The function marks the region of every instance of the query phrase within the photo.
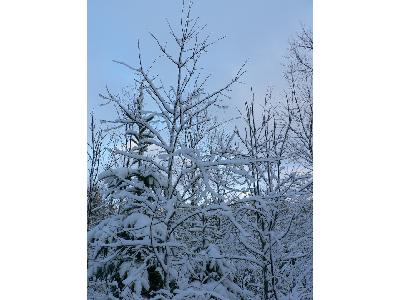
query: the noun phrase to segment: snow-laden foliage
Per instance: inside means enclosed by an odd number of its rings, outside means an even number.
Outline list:
[[[312,299],[312,101],[310,93],[306,94],[312,72],[299,68],[310,61],[310,57],[296,48],[303,42],[310,43],[311,33],[304,31],[298,40],[291,43],[287,75],[289,86],[285,101],[273,106],[272,93],[267,94],[263,107],[256,107],[255,95],[245,104],[241,126],[229,133],[216,116],[223,111],[223,101],[244,73],[243,66],[239,67],[236,75],[219,89],[209,91],[206,85],[210,77],[201,75],[200,59],[214,42],[205,36],[197,18],[191,17],[191,3],[184,9],[179,30],[174,30],[168,23],[174,47],[163,43],[152,35],[164,61],[175,69],[175,77],[164,78],[156,74],[153,66],[145,66],[139,53],[139,64],[136,68],[124,62],[116,62],[132,70],[138,83],[133,94],[111,92],[108,88],[100,97],[118,109],[118,119],[107,122],[106,132],[122,132],[120,143],[110,148],[107,157],[111,162],[99,175],[95,161],[95,184],[102,187],[97,192],[100,198],[96,203],[97,210],[107,209],[107,213],[91,216],[88,234],[88,299]],[[90,191],[96,191],[93,183]]]

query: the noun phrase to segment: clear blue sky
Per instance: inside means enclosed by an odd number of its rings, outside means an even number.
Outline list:
[[[216,44],[204,59],[202,65],[207,73],[213,74],[212,85],[219,86],[229,80],[243,62],[248,59],[247,72],[243,81],[247,84],[234,88],[230,105],[241,107],[245,99],[249,97],[250,86],[253,86],[258,98],[262,99],[267,86],[275,86],[277,94],[284,85],[281,65],[286,54],[289,38],[293,37],[303,24],[307,27],[312,27],[312,0],[251,0],[247,1],[223,0],[196,0],[193,10],[193,14],[200,17],[200,22],[208,25],[206,30],[214,39],[226,34],[227,38]],[[162,40],[169,40],[165,18],[173,24],[179,22],[182,0],[150,0],[146,1],[122,0],[88,0],[88,112],[93,110],[100,119],[109,119],[113,116],[111,107],[99,107],[100,100],[97,93],[104,91],[107,84],[114,92],[131,83],[132,73],[123,67],[112,62],[113,59],[124,61],[133,66],[137,66],[137,42],[140,38],[142,54],[145,62],[150,63],[158,53],[149,32],[155,33]],[[158,66],[158,73],[163,74],[163,66]]]

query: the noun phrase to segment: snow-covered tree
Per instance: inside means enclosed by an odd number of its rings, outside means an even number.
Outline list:
[[[87,197],[87,224],[88,228],[104,219],[108,215],[112,212],[112,207],[105,200],[103,196],[103,186],[99,179],[99,173],[104,169],[105,158],[104,160],[106,134],[96,123],[93,112],[90,118],[89,130],[90,134],[88,141],[88,164]]]
[[[192,2],[184,3],[178,30],[168,23],[172,43],[164,43],[151,34],[161,55],[152,65],[146,66],[138,42],[138,61],[136,66],[120,61],[114,61],[133,72],[136,84],[132,91],[116,93],[107,89],[100,97],[117,109],[118,118],[106,122],[108,131],[119,137],[106,157],[110,162],[96,178],[96,183],[103,186],[102,201],[111,205],[112,209],[91,225],[88,234],[89,299],[312,299],[312,92],[311,33],[305,31],[295,40],[291,41],[285,75],[289,82],[284,101],[273,101],[272,92],[268,92],[263,105],[258,106],[253,93],[250,101],[246,102],[241,125],[234,131],[226,130],[217,113],[221,111],[232,87],[237,84],[244,73],[243,66],[239,66],[236,74],[217,90],[208,90],[210,75],[202,74],[201,58],[217,40],[211,40],[192,13]],[[174,71],[156,74],[159,63]]]
[[[115,104],[123,113],[122,117],[112,122],[118,126],[125,126],[125,134],[133,140],[135,146],[122,149],[114,149],[115,153],[131,159],[129,165],[105,171],[100,177],[108,186],[108,196],[118,199],[119,208],[118,213],[100,223],[89,232],[90,246],[93,250],[93,259],[89,261],[90,267],[90,284],[95,287],[96,281],[104,284],[114,297],[127,299],[145,297],[172,297],[181,293],[179,277],[179,270],[186,268],[193,256],[192,247],[186,243],[187,237],[181,235],[181,229],[200,217],[208,217],[211,212],[221,211],[230,216],[229,208],[212,200],[217,194],[208,175],[212,170],[229,163],[216,155],[209,155],[205,150],[205,133],[218,126],[209,114],[210,108],[217,108],[230,89],[239,79],[244,72],[240,67],[235,77],[222,87],[214,91],[207,91],[207,82],[210,76],[202,77],[199,71],[199,60],[215,42],[203,36],[202,28],[198,24],[198,19],[191,16],[191,3],[188,4],[180,22],[181,26],[179,31],[170,30],[175,47],[175,51],[168,49],[153,35],[154,40],[168,63],[172,64],[176,71],[176,79],[168,86],[158,77],[151,75],[145,67],[139,53],[139,66],[134,68],[123,62],[116,62],[130,68],[138,77],[141,83],[139,95],[135,100],[136,105],[129,107],[123,104],[121,97],[108,91],[102,98]],[[196,259],[211,246],[205,243],[195,256]],[[146,101],[151,103],[146,107]],[[228,283],[226,279],[221,284]]]
[[[241,247],[248,258],[256,262],[255,268],[259,268],[259,274],[258,279],[253,279],[252,285],[258,294],[262,295],[262,299],[278,299],[282,295],[287,295],[292,289],[292,283],[283,283],[292,272],[292,268],[285,272],[282,268],[288,261],[293,261],[297,258],[306,256],[307,252],[294,256],[292,249],[299,249],[293,246],[297,241],[308,237],[292,233],[297,230],[293,225],[302,214],[299,210],[303,208],[304,201],[310,193],[311,179],[293,160],[294,154],[290,145],[292,136],[290,128],[291,128],[292,117],[282,105],[271,106],[271,93],[267,93],[259,122],[256,120],[254,96],[250,102],[246,102],[244,119],[245,125],[243,132],[236,130],[237,135],[244,147],[244,155],[254,158],[247,168],[247,188],[243,190],[248,192],[237,204],[235,211],[238,219],[249,234],[245,236],[239,236]]]
[[[313,43],[312,32],[302,27],[302,31],[298,33],[297,37],[290,42],[289,49],[289,53],[285,67],[285,77],[288,83],[288,87],[286,93],[287,105],[292,119],[291,126],[291,130],[293,134],[293,140],[291,144],[297,154],[297,157],[302,159],[304,167],[311,171],[313,159],[313,63],[312,59]]]

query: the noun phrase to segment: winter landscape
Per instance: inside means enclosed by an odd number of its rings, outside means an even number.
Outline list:
[[[153,42],[151,51],[136,40],[136,51],[129,62],[112,56],[114,68],[125,70],[131,85],[117,88],[103,87],[96,101],[113,112],[113,118],[105,119],[98,117],[96,111],[90,115],[88,127],[88,186],[87,191],[88,261],[88,299],[270,299],[281,300],[312,299],[313,283],[312,249],[313,181],[313,68],[312,59],[313,45],[312,28],[301,24],[287,39],[286,52],[277,54],[281,68],[278,74],[286,84],[279,90],[266,86],[262,94],[257,93],[246,76],[248,72],[247,56],[233,64],[234,71],[228,80],[220,80],[217,74],[211,74],[204,60],[210,52],[217,53],[226,33],[206,26],[196,12],[203,2],[184,0],[179,6],[175,20],[151,20],[162,24],[170,34],[168,40],[160,39],[156,31],[149,34]],[[239,88],[246,91],[241,99],[232,99],[239,94],[231,92]]]

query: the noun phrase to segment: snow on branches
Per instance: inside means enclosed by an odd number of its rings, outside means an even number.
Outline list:
[[[168,46],[152,34],[154,41],[166,63],[174,66],[175,76],[173,85],[165,85],[160,74],[154,74],[151,67],[146,67],[142,61],[139,47],[139,65],[134,67],[124,62],[115,61],[133,71],[137,83],[133,95],[112,93],[108,88],[100,97],[117,109],[119,118],[104,123],[109,126],[105,131],[120,131],[120,142],[109,148],[109,157],[114,158],[113,163],[101,173],[95,177],[104,187],[102,197],[112,204],[111,212],[90,227],[88,234],[89,299],[122,299],[284,299],[311,299],[312,175],[312,132],[309,128],[312,116],[306,106],[310,100],[298,97],[294,91],[289,89],[287,104],[276,107],[271,105],[271,96],[267,96],[260,117],[256,115],[254,95],[251,101],[246,102],[242,129],[231,132],[225,130],[212,113],[219,109],[231,90],[240,80],[245,71],[242,64],[232,79],[218,89],[209,91],[207,87],[209,76],[201,76],[201,58],[215,42],[206,35],[197,18],[191,16],[191,2],[183,8],[179,29],[175,30],[168,24],[174,47]],[[297,65],[310,62],[292,49],[292,59],[303,59]],[[301,43],[310,43],[308,34]],[[293,41],[292,48],[300,45]]]

